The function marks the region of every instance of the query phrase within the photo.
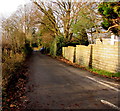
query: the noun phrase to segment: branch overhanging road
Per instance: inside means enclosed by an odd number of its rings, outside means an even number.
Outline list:
[[[119,83],[111,80],[109,79],[97,77],[93,75],[89,72],[81,69],[75,68],[50,57],[40,54],[40,52],[34,52],[29,62],[30,62],[29,71],[30,75],[29,76],[29,80],[26,87],[27,88],[26,95],[29,99],[27,105],[26,104],[26,109],[54,109],[118,109],[119,111],[119,105],[120,107],[119,100],[119,94],[120,92],[119,87]],[[108,105],[111,104],[113,105]]]

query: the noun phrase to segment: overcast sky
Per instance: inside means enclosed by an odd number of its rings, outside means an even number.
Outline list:
[[[0,40],[1,38],[1,30],[2,32],[1,27],[1,18],[5,17],[6,18],[10,16],[11,14],[17,10],[18,6],[23,5],[26,3],[30,2],[30,0],[0,0]]]
[[[31,0],[0,0],[0,16],[2,16],[6,17],[10,15],[12,13],[17,10],[18,6],[23,5]]]

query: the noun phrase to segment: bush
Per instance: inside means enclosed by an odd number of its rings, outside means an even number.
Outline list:
[[[37,43],[33,43],[32,46],[33,47],[38,47],[38,44]]]
[[[4,47],[2,50],[2,74],[3,82],[3,86],[8,83],[8,82],[13,75],[13,73],[15,73],[18,68],[21,67],[22,64],[25,59],[25,57],[26,57],[32,53],[32,47],[31,49],[30,45],[28,41],[24,46],[23,48],[19,48],[19,52],[17,48],[15,52],[14,47],[12,50],[12,47],[9,51],[8,48],[9,47]]]
[[[55,56],[58,55],[56,56],[61,56],[62,54],[62,47],[72,46],[81,45],[79,44],[83,45],[87,45],[85,46],[89,45],[89,44],[88,40],[83,40],[85,41],[81,40],[76,40],[70,41],[66,40],[63,36],[58,36],[60,37],[56,37],[53,41],[50,46],[50,48],[48,48],[50,52],[50,54]]]
[[[65,45],[65,41],[63,40],[65,40],[63,36],[59,36],[61,37],[58,37],[57,42],[57,54],[58,56],[62,54],[62,47],[66,46]]]
[[[15,53],[11,50],[10,54],[4,49],[2,53],[2,79],[3,83],[2,81],[3,86],[5,86],[13,75],[14,72],[16,72],[17,68],[21,66],[21,63],[24,61],[25,57],[24,59],[24,54],[22,53],[18,54],[20,53]]]
[[[25,44],[24,49],[23,47],[23,51],[25,55],[26,56],[27,56],[31,54],[33,50],[32,49],[30,46],[30,43],[27,41]]]
[[[50,49],[50,53],[52,56],[56,56],[57,52],[57,42],[56,37],[51,44]]]

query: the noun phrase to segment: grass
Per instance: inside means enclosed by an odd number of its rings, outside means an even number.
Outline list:
[[[116,73],[115,74],[116,77],[120,77],[120,72]]]
[[[93,68],[87,67],[82,66],[78,64],[70,62],[70,61],[62,57],[58,56],[57,55],[57,59],[68,64],[73,66],[76,67],[84,69],[93,73],[96,74],[108,77],[112,78],[116,78],[117,80],[120,79],[120,72],[114,73],[107,71]]]
[[[113,73],[103,70],[92,68],[88,68],[89,71],[102,75],[104,75],[110,77],[120,77],[120,72],[116,73]]]

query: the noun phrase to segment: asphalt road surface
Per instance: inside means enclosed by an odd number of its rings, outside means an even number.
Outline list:
[[[119,86],[119,82],[97,76],[87,71],[77,68],[68,65],[50,57],[40,54],[40,52],[33,52],[33,54],[30,60],[30,64],[29,69],[30,70],[29,81],[27,84],[27,92],[26,94],[29,99],[27,103],[26,109],[33,109],[37,111],[37,110],[42,109],[112,109],[112,110],[116,109],[118,110],[120,105],[119,102],[119,91],[120,93]]]

